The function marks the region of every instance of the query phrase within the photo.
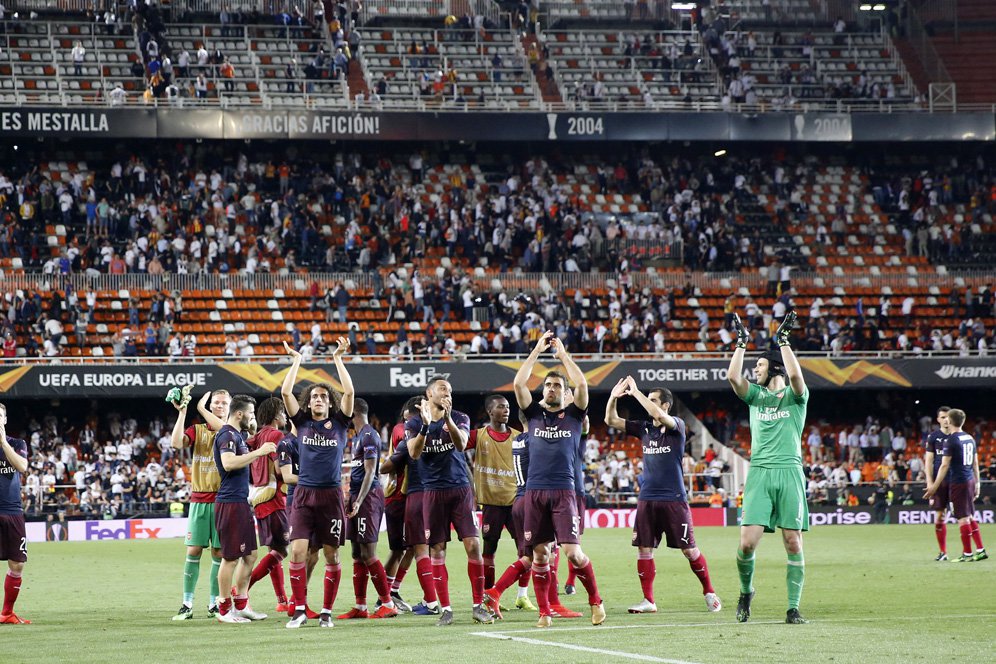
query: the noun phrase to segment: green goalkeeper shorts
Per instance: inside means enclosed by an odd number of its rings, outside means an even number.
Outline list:
[[[185,546],[191,546],[210,547],[220,549],[221,545],[220,538],[215,526],[215,503],[190,503],[187,534],[185,540]]]
[[[809,514],[806,498],[803,472],[800,467],[766,468],[752,466],[748,473],[744,490],[742,525],[762,525],[766,532],[774,532],[776,528],[806,531],[809,529]]]

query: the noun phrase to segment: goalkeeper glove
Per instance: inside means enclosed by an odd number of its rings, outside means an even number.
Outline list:
[[[797,318],[797,314],[793,311],[791,311],[786,316],[781,324],[778,328],[775,334],[775,338],[776,344],[780,347],[788,346],[791,343],[789,338],[795,322]]]
[[[738,314],[734,314],[733,323],[737,336],[736,347],[746,349],[749,342],[750,336],[743,324]]]

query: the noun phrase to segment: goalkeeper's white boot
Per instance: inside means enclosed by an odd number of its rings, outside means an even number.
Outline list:
[[[267,614],[256,612],[247,604],[245,608],[240,610],[235,610],[238,615],[251,621],[259,621],[267,618]]]
[[[655,613],[657,612],[656,604],[644,598],[639,604],[629,607],[628,612],[632,614]]]

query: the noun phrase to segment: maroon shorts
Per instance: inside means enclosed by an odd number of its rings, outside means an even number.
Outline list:
[[[504,506],[482,505],[482,536],[485,541],[494,542],[499,542],[503,529],[506,529],[514,540],[515,532],[512,517],[512,506]]]
[[[247,556],[256,550],[257,544],[252,508],[247,502],[228,503],[218,502],[215,506],[215,526],[220,538],[222,557],[227,560],[234,560]]]
[[[402,551],[406,548],[404,527],[405,517],[405,512],[407,500],[392,500],[385,503],[385,514],[386,528],[389,546],[390,551]]]
[[[517,547],[517,553],[519,557],[532,557],[532,546],[526,544],[524,537],[525,503],[524,498],[517,498],[513,504],[512,509],[512,519],[514,530],[511,531]]]
[[[342,546],[345,540],[345,511],[341,489],[337,487],[314,488],[298,486],[294,495],[294,508],[290,516],[290,525],[289,534],[291,540],[305,539],[312,540],[319,545]]]
[[[286,510],[278,510],[261,519],[257,518],[257,528],[259,544],[270,548],[285,548],[289,545],[288,530],[288,522]]]
[[[940,486],[937,491],[929,500],[929,504],[931,508],[937,511],[946,511],[949,507],[950,500],[949,491],[949,483],[945,480]]]
[[[475,517],[475,504],[472,489],[468,486],[449,489],[423,491],[423,525],[428,545],[439,544],[450,540],[451,524],[456,531],[459,539],[478,536],[478,529]]]
[[[361,505],[357,515],[348,520],[348,539],[354,543],[363,544],[376,543],[379,539],[379,532],[384,513],[384,498],[382,488],[378,485],[372,487]],[[353,505],[353,496],[350,496],[347,513],[351,513]]]
[[[586,496],[583,494],[576,494],[577,504],[577,508],[579,519],[579,535],[584,534],[585,524],[585,517],[587,509],[586,500]]]
[[[976,485],[974,479],[964,483],[953,483],[948,484],[950,502],[952,507],[953,516],[957,519],[974,516],[975,511],[974,502]]]
[[[314,533],[309,540],[309,549],[315,551],[321,548],[321,545],[318,541]],[[289,524],[292,518],[293,510],[293,503],[288,503],[286,510],[286,516]],[[288,539],[290,539],[289,530],[288,526]]]
[[[549,543],[555,541],[559,544],[579,544],[580,529],[576,495],[573,489],[565,490],[527,490],[524,497],[525,505],[524,531],[523,535],[525,543],[530,546],[542,543]]]
[[[405,502],[403,537],[407,546],[427,545],[427,539],[423,521],[423,502],[424,492],[417,492],[408,495]]]
[[[687,503],[682,501],[640,500],[638,504],[632,539],[633,546],[652,548],[657,548],[663,538],[668,548],[687,549],[696,547],[694,536],[691,511]]]
[[[0,519],[0,560],[6,560],[16,562],[27,562],[27,544],[24,514],[1,514]]]

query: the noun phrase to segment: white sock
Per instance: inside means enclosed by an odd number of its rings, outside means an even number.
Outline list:
[[[519,598],[523,598],[528,596],[528,585],[527,587],[523,587],[519,586],[517,590],[517,599]]]

